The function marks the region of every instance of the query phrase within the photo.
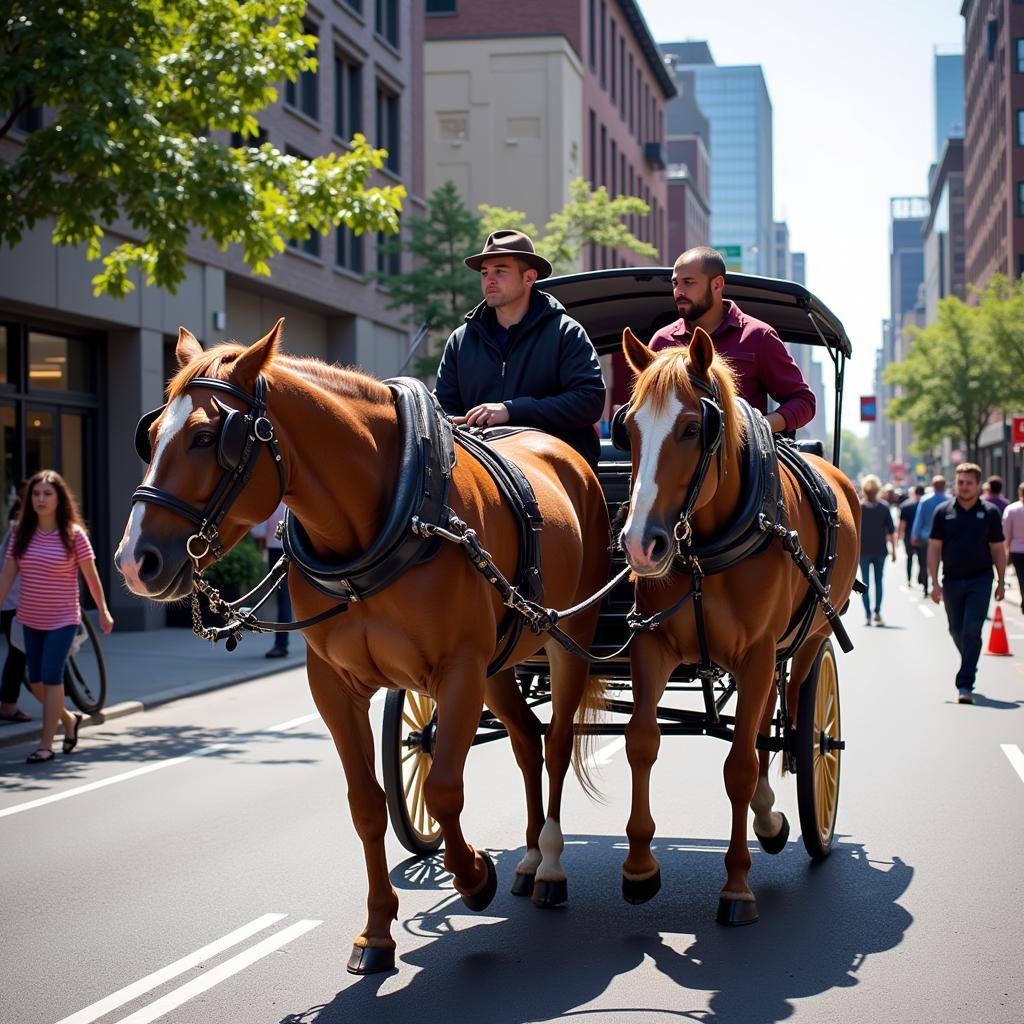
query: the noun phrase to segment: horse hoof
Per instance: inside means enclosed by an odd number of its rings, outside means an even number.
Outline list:
[[[652,899],[661,888],[660,867],[650,877],[640,880],[629,879],[623,874],[622,883],[622,894],[625,901],[633,905],[640,905]]]
[[[716,918],[717,923],[727,926],[734,927],[755,923],[759,917],[755,901],[724,898],[720,898]]]
[[[535,880],[532,894],[532,901],[538,907],[544,909],[553,908],[567,902],[568,898],[567,879],[559,880]]]
[[[487,908],[495,896],[497,888],[497,875],[492,859],[483,849],[477,851],[484,860],[487,872],[487,878],[481,889],[472,894],[461,894],[462,901],[468,909],[479,912]]]
[[[763,851],[771,855],[775,855],[781,852],[787,844],[790,833],[790,826],[788,820],[784,814],[782,814],[783,824],[778,834],[772,837],[764,837],[760,835],[755,831],[755,835]]]
[[[395,952],[393,948],[388,948],[365,946],[354,946],[347,965],[348,973],[356,975],[364,975],[393,970],[395,966]]]
[[[531,897],[534,891],[535,875],[516,872],[511,889],[511,894],[520,897]]]

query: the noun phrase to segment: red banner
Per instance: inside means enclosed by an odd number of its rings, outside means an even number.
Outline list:
[[[1024,416],[1012,416],[1011,440],[1013,445],[1019,445],[1024,446]]]

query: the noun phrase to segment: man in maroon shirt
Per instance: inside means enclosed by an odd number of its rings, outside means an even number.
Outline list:
[[[674,265],[672,280],[674,300],[682,318],[657,331],[648,345],[655,351],[689,343],[691,333],[698,325],[710,334],[717,352],[727,358],[735,371],[741,396],[765,415],[774,432],[793,431],[809,422],[815,414],[816,399],[784,344],[771,326],[745,315],[735,303],[723,297],[726,268],[722,255],[711,247],[695,247],[681,254]],[[775,411],[768,413],[768,398],[779,404]]]

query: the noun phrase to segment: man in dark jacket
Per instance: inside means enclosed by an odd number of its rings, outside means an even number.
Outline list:
[[[606,388],[596,352],[583,327],[571,318],[553,297],[533,287],[536,281],[551,275],[551,264],[535,252],[531,239],[521,232],[510,230],[491,233],[482,252],[465,259],[467,266],[480,274],[484,299],[449,337],[437,374],[435,394],[443,409],[459,424],[482,427],[506,424],[539,428],[564,440],[596,468],[601,448],[593,425],[602,417]]]

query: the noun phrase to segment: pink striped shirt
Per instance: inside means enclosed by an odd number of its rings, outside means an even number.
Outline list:
[[[69,554],[63,544],[58,529],[48,533],[36,529],[23,555],[17,559],[21,589],[15,618],[24,625],[38,630],[50,630],[79,623],[81,618],[78,577],[80,563],[95,558],[87,534],[77,525],[73,529],[74,543],[74,554]],[[7,557],[13,557],[14,537],[13,532],[8,545]]]

